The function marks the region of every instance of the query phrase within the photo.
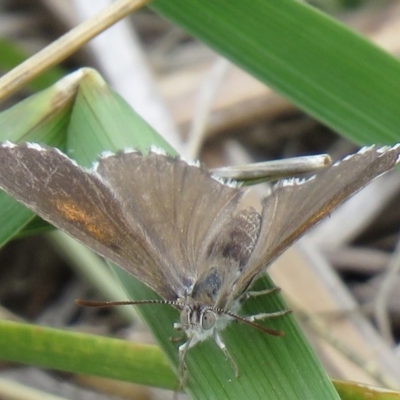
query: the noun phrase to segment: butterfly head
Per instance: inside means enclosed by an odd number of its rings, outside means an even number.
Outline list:
[[[208,306],[204,306],[199,304],[185,304],[181,310],[179,327],[186,333],[187,337],[192,339],[192,345],[199,341],[204,340],[212,335],[216,326],[219,316],[217,312]]]

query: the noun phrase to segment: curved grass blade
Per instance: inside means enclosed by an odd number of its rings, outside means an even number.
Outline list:
[[[188,0],[171,1],[155,0],[150,4],[153,9],[182,27],[199,39],[262,81],[323,123],[357,143],[369,143],[392,144],[399,141],[400,114],[399,110],[400,98],[400,62],[393,57],[331,18],[303,2],[290,0],[254,0],[250,2],[235,0],[206,1]]]

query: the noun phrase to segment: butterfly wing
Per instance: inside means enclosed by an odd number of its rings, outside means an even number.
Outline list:
[[[66,232],[98,253],[124,268],[156,291],[166,299],[175,300],[184,283],[182,276],[187,258],[179,259],[186,248],[193,244],[198,248],[209,232],[214,218],[218,221],[218,214],[235,207],[236,199],[240,193],[238,189],[228,187],[210,179],[206,173],[198,168],[179,161],[179,167],[171,173],[171,166],[176,163],[166,156],[154,155],[144,157],[138,153],[115,155],[99,161],[97,171],[85,170],[56,149],[32,144],[15,145],[5,141],[0,147],[0,187],[43,218]],[[145,172],[153,162],[152,172]],[[179,248],[178,253],[174,253],[174,247]],[[195,258],[192,252],[190,262]],[[208,206],[212,210],[207,214]],[[190,267],[195,273],[192,263]],[[194,218],[200,219],[199,224]],[[185,216],[180,215],[181,210]]]
[[[365,148],[306,181],[292,180],[285,180],[276,184],[271,195],[263,199],[263,207],[260,233],[256,245],[248,263],[236,283],[232,296],[235,298],[239,297],[257,275],[269,264],[303,234],[327,215],[341,203],[357,192],[374,179],[392,168],[399,162],[400,146],[378,148],[374,146]]]
[[[197,166],[188,164],[182,160],[151,152],[146,158],[136,152],[120,153],[114,156],[101,159],[96,170],[104,180],[112,186],[130,226],[140,224],[148,241],[160,254],[164,262],[164,267],[168,272],[168,281],[179,295],[183,296],[191,290],[203,268],[208,268],[203,264],[199,264],[200,254],[204,253],[212,239],[236,209],[243,192],[236,187],[231,187],[211,178],[210,174]]]

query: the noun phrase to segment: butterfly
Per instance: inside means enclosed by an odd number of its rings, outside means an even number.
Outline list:
[[[4,142],[0,144],[0,188],[32,210],[41,217],[133,275],[160,295],[163,300],[147,300],[131,302],[135,304],[159,303],[172,305],[180,311],[180,320],[174,327],[184,331],[188,340],[179,347],[180,368],[184,369],[185,352],[197,343],[212,337],[230,361],[237,376],[238,369],[220,336],[220,332],[232,320],[243,322],[267,333],[278,336],[283,333],[260,325],[257,321],[286,314],[288,310],[243,317],[237,314],[241,303],[248,297],[249,289],[257,276],[297,239],[344,201],[377,177],[391,169],[399,162],[400,146],[386,147],[373,146],[364,148],[309,179],[286,179],[277,182],[269,195],[262,199],[262,212],[258,212],[252,207],[242,207],[241,201],[246,191],[235,182],[223,180],[195,163],[189,163],[177,157],[172,157],[152,148],[146,156],[136,151],[125,151],[114,154],[106,153],[89,169],[83,168],[57,149],[32,143],[18,144]]]

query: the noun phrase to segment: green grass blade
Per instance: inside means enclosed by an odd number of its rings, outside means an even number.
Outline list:
[[[176,379],[168,364],[167,360],[156,346],[141,344],[98,336],[67,331],[38,326],[7,321],[0,321],[0,359],[29,364],[49,368],[85,374],[90,374],[164,388],[174,388],[176,384]]]
[[[0,69],[4,71],[10,70],[20,64],[28,58],[26,51],[11,41],[4,38],[0,38]],[[65,75],[65,71],[60,67],[55,66],[44,72],[29,83],[28,87],[34,91],[42,90],[55,83]]]
[[[28,98],[9,109],[0,113],[0,141],[5,140],[16,142],[28,141],[46,143],[61,148],[65,147],[67,128],[73,100],[69,94],[60,92],[59,87],[57,85]],[[4,244],[18,233],[24,234],[20,232],[22,228],[34,219],[34,214],[30,211],[16,202],[3,192],[0,192],[0,208],[2,212],[0,216],[0,246]],[[37,230],[43,229],[44,223],[35,222]]]
[[[250,2],[235,0],[204,1],[190,0],[177,0],[173,1],[153,0],[152,8],[183,27],[195,36],[282,94],[298,106],[343,135],[358,143],[392,143],[400,140],[400,63],[394,58],[332,19],[302,2],[290,0],[254,0]]]
[[[189,351],[187,358],[190,375],[188,390],[193,398],[204,399],[214,398],[223,399],[264,398],[268,396],[283,399],[338,399],[336,392],[328,378],[313,354],[293,320],[292,315],[267,324],[271,327],[284,330],[287,334],[282,338],[270,337],[246,326],[234,324],[227,328],[223,335],[228,347],[239,366],[241,373],[240,379],[235,379],[232,368],[214,342],[210,340],[200,344]],[[115,118],[114,107],[121,108],[120,98],[115,104],[112,91],[105,85],[82,85],[73,112],[69,137],[73,158],[83,165],[89,165],[101,150],[115,150],[121,147],[131,146],[146,151],[152,144],[165,148],[165,142],[148,127],[144,129],[142,119],[129,109],[123,107],[126,114],[123,118]],[[177,346],[168,339],[176,334],[173,329],[173,323],[178,321],[178,313],[169,306],[140,306],[141,312],[168,357],[176,368],[177,364]],[[115,268],[115,272],[120,279],[131,299],[151,299],[157,297],[149,289],[119,268]],[[270,298],[252,299],[243,311],[250,314],[262,311],[282,309],[286,307],[278,295]],[[165,150],[172,152],[168,145]],[[264,283],[271,285],[265,278]],[[75,112],[79,112],[79,117],[75,116]]]
[[[98,155],[104,150],[116,151],[128,147],[132,147],[146,154],[151,145],[161,147],[170,154],[177,155],[174,149],[157,134],[140,116],[133,112],[127,103],[107,85],[98,73],[94,70],[86,69],[85,79],[81,81],[69,127],[68,136],[67,151],[84,165],[89,166]]]

